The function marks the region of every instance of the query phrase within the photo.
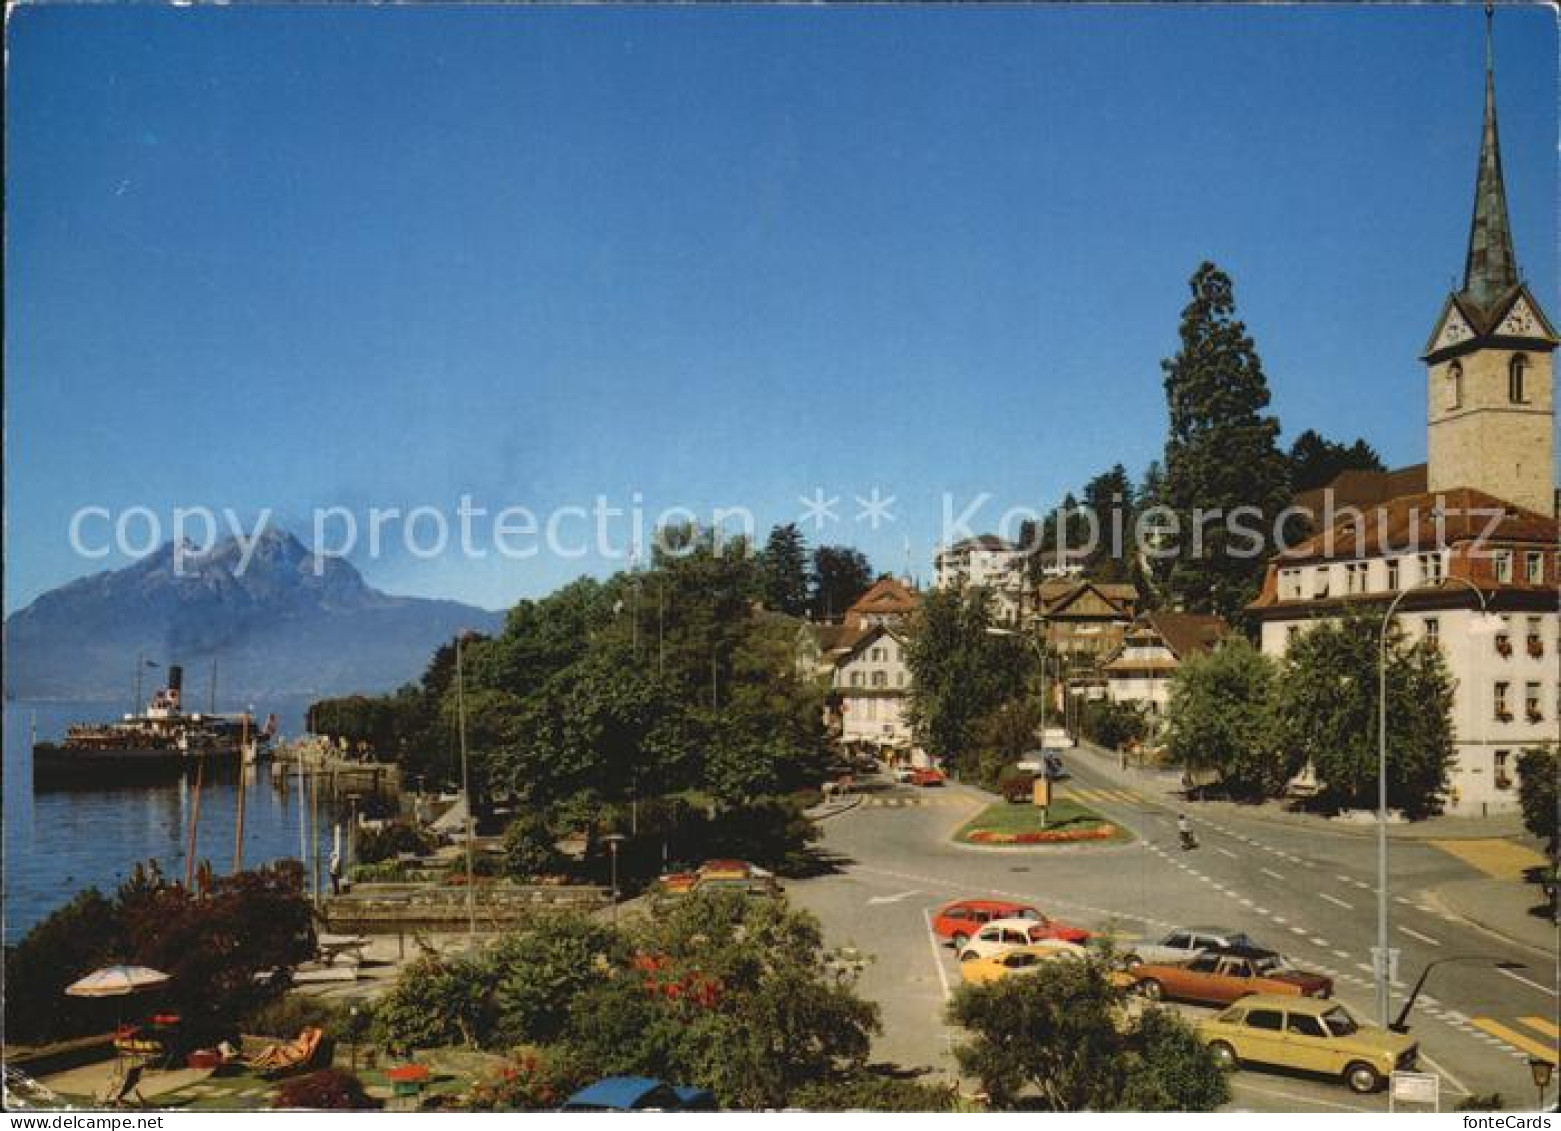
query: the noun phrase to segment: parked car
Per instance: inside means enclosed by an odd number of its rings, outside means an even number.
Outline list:
[[[661,894],[685,894],[696,891],[729,889],[745,891],[751,894],[777,894],[782,888],[772,872],[742,860],[724,859],[712,859],[695,868],[663,873],[657,881]]]
[[[940,770],[927,768],[913,770],[908,783],[918,787],[942,787],[945,783],[945,776]]]
[[[1208,950],[1235,947],[1257,947],[1256,943],[1243,932],[1221,927],[1189,927],[1175,929],[1157,942],[1122,946],[1127,966],[1132,967],[1145,963],[1176,963],[1188,961]]]
[[[1028,905],[1010,901],[973,899],[957,901],[949,904],[938,911],[933,920],[933,932],[941,939],[953,941],[956,950],[962,949],[967,941],[984,925],[995,920],[1016,919],[1039,921],[1044,918],[1039,910]]]
[[[987,957],[1015,947],[1055,940],[1082,945],[1091,937],[1091,933],[1085,929],[1052,920],[1037,912],[1038,918],[1027,917],[995,920],[981,927],[958,952],[962,962],[968,957]]]
[[[1033,772],[1022,771],[1004,776],[999,783],[999,791],[1006,801],[1013,803],[1029,803],[1033,798],[1034,783],[1039,775]]]
[[[986,956],[976,956],[961,961],[960,970],[963,981],[969,984],[984,984],[1015,974],[1035,971],[1048,961],[1084,958],[1088,952],[1081,946],[1059,940],[1048,941],[1012,947]]]
[[[1209,951],[1185,964],[1142,964],[1133,970],[1138,991],[1153,1001],[1170,998],[1191,1002],[1227,1004],[1252,994],[1329,998],[1333,990],[1332,979],[1324,975],[1294,969],[1276,952],[1249,947],[1233,947]]]
[[[1393,1071],[1414,1070],[1418,1056],[1418,1042],[1410,1036],[1359,1023],[1342,1005],[1324,1000],[1255,994],[1238,1002],[1215,1017],[1197,1023],[1198,1036],[1222,1062],[1234,1068],[1250,1063],[1305,1071],[1339,1078],[1358,1094],[1378,1091]]]
[[[893,768],[892,775],[894,782],[901,784],[909,784],[917,771],[913,767],[905,766],[898,766]]]
[[[572,1095],[559,1110],[563,1112],[717,1111],[713,1094],[707,1090],[693,1087],[672,1085],[658,1079],[625,1076],[604,1078]]]

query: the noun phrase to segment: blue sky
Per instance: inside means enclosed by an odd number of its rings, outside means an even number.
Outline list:
[[[623,505],[751,508],[762,527],[794,518],[815,487],[841,498],[841,519],[810,538],[859,544],[882,568],[929,570],[945,493],[1040,509],[1118,459],[1136,473],[1161,451],[1165,415],[1159,360],[1173,352],[1187,276],[1207,257],[1232,273],[1288,438],[1307,427],[1372,442],[1392,464],[1424,458],[1422,342],[1462,266],[1479,133],[1483,20],[1479,7],[550,9],[21,7],[9,19],[6,611],[62,581],[124,560],[81,561],[66,538],[76,508],[268,507],[306,536],[312,507],[502,506]],[[1556,30],[1543,8],[1500,11],[1496,49],[1504,161],[1520,261],[1543,302],[1556,293]],[[499,606],[553,587],[599,560],[419,558],[395,550],[358,564],[381,587]],[[896,521],[871,531],[852,499],[875,488],[894,496]]]

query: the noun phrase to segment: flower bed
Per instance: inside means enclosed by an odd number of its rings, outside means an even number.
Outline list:
[[[1103,824],[1091,828],[1079,829],[1040,830],[1021,832],[1010,832],[988,829],[977,829],[966,833],[963,839],[971,843],[986,844],[1025,844],[1058,843],[1095,840],[1110,840],[1119,834],[1115,825]]]

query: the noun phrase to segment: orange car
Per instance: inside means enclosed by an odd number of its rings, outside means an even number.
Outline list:
[[[1252,994],[1262,994],[1327,998],[1332,995],[1333,981],[1326,976],[1293,969],[1278,953],[1255,948],[1233,947],[1209,951],[1185,964],[1143,964],[1133,970],[1138,991],[1152,1000],[1171,998],[1197,1003],[1228,1004]]]

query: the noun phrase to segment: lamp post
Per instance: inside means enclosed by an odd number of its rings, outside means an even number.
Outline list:
[[[618,861],[619,847],[626,838],[623,834],[614,833],[606,835],[602,839],[609,847],[610,859],[612,923],[616,928],[619,897],[618,872]]]
[[[1531,1057],[1529,1061],[1532,1077],[1538,1091],[1538,1110],[1544,1111],[1544,1095],[1556,1066],[1553,1062],[1539,1057]]]
[[[1483,591],[1471,581],[1461,576],[1450,575],[1424,580],[1399,592],[1387,606],[1379,636],[1378,723],[1379,754],[1378,793],[1378,917],[1377,945],[1373,962],[1378,1020],[1383,1027],[1389,1026],[1390,1010],[1390,973],[1388,871],[1387,683],[1387,655],[1388,633],[1400,603],[1413,592],[1440,586],[1445,582],[1460,584],[1472,591],[1478,599],[1482,617],[1488,617],[1488,601]]]
[[[1447,957],[1430,962],[1423,970],[1398,1016],[1388,1028],[1395,1032],[1402,1033],[1408,1030],[1407,1019],[1431,971],[1440,965],[1457,962],[1487,962],[1500,970],[1513,970],[1526,969],[1526,964],[1514,961],[1494,959],[1487,956],[1471,955]]]

